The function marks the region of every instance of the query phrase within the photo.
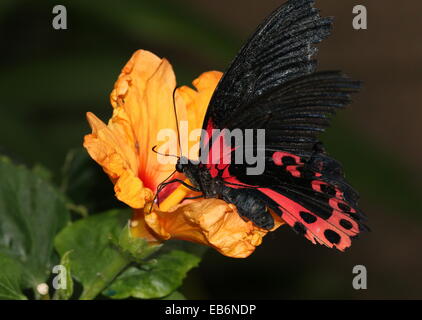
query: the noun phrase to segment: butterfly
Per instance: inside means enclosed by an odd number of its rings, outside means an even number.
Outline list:
[[[360,232],[369,230],[365,224],[366,217],[358,207],[358,193],[346,182],[341,164],[329,156],[317,136],[329,125],[330,118],[337,109],[341,109],[351,102],[351,94],[360,90],[361,82],[352,80],[338,71],[316,71],[316,44],[329,36],[332,26],[332,17],[321,18],[313,0],[289,0],[275,11],[260,25],[235,58],[220,81],[210,101],[203,124],[204,133],[200,141],[200,159],[210,159],[211,154],[215,155],[211,161],[193,161],[180,156],[176,165],[176,171],[185,175],[192,185],[184,184],[193,190],[201,192],[204,198],[218,198],[235,205],[240,216],[269,231],[275,225],[272,212],[279,216],[297,233],[304,236],[314,244],[319,243],[342,251],[351,246],[351,242]],[[263,172],[258,175],[247,174],[251,166],[248,162],[234,161],[235,152],[239,147],[261,154],[265,164]],[[265,130],[265,144],[260,144],[253,139],[245,140],[242,146],[226,135],[234,130],[249,130]],[[228,157],[230,161],[222,161]]]

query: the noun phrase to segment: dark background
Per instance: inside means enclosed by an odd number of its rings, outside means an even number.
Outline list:
[[[361,192],[361,205],[368,215],[372,232],[364,235],[345,253],[314,246],[284,227],[266,237],[263,243],[250,258],[239,260],[227,258],[209,249],[200,267],[189,274],[181,291],[189,298],[245,298],[249,299],[310,298],[350,298],[357,299],[380,298],[422,298],[422,262],[421,251],[422,229],[421,190],[420,185],[422,162],[421,133],[422,107],[422,44],[420,34],[422,5],[420,1],[318,0],[317,4],[323,15],[336,17],[333,35],[320,45],[320,69],[340,69],[354,78],[365,81],[364,91],[355,97],[353,106],[336,117],[332,127],[323,138],[331,154],[343,163],[348,179]],[[197,75],[208,70],[224,70],[243,42],[263,18],[283,2],[275,0],[166,0],[38,1],[2,0],[0,4],[0,108],[0,150],[15,160],[30,165],[41,164],[53,170],[55,182],[61,183],[62,169],[68,149],[80,148],[84,134],[91,132],[85,120],[85,111],[92,111],[105,121],[111,116],[109,95],[120,70],[136,49],[146,49],[169,59],[175,70],[179,84],[189,84]],[[112,186],[100,169],[81,152],[78,159],[86,172],[74,172],[75,179],[68,181],[75,200],[95,211],[118,205],[113,199]],[[360,3],[368,8],[368,30],[355,31],[352,27],[352,7]],[[358,264],[366,265],[368,272],[368,289],[357,291],[352,288],[352,267]],[[68,30],[53,30],[51,23],[53,18],[52,9],[55,4],[64,4],[68,12]],[[83,184],[82,175],[92,184]]]

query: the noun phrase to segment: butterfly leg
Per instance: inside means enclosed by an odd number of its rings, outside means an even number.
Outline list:
[[[201,192],[202,191],[198,188],[192,186],[188,184],[182,180],[178,179],[174,179],[167,182],[162,183],[162,188],[169,184],[177,182],[181,184],[187,188],[194,191],[199,192]]]
[[[184,200],[193,200],[197,199],[204,198],[204,195],[199,195],[201,196],[189,197],[185,197]]]
[[[187,188],[194,191],[200,192],[201,190],[198,188],[196,188],[188,184],[182,180],[178,179],[175,179],[171,180],[166,182],[166,180],[158,185],[157,190],[154,200],[157,199],[157,203],[160,203],[159,193],[169,184],[177,182],[183,185]],[[184,198],[187,199],[194,199],[202,197],[202,194],[201,196],[189,198]],[[152,209],[152,205],[150,208],[150,213]]]

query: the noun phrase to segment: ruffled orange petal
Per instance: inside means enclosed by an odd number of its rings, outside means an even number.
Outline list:
[[[136,209],[138,210],[134,210],[134,212],[130,225],[131,231],[131,235],[136,238],[142,238],[147,240],[148,242],[153,243],[157,243],[162,242],[162,240],[159,236],[155,234],[153,230],[146,224],[144,216],[144,210],[142,209]]]
[[[159,211],[156,207],[150,212],[148,208],[144,210],[144,218],[149,232],[153,231],[157,238],[164,240],[172,238],[190,241],[206,245],[214,248],[224,255],[235,258],[244,258],[249,256],[262,241],[262,239],[269,231],[256,226],[250,221],[246,221],[241,218],[238,213],[235,206],[218,199],[204,199],[186,204],[180,205],[170,212]],[[276,219],[276,225],[273,230],[279,227],[283,223],[280,219]],[[142,216],[138,214],[134,219],[142,220]],[[134,235],[141,232],[133,228]]]
[[[91,157],[102,166],[104,170],[115,184],[115,188],[116,197],[130,206],[134,208],[142,208],[146,202],[151,201],[153,197],[151,190],[144,187],[143,182],[136,176],[137,168],[137,164],[133,153],[128,146],[127,140],[127,136],[119,134],[106,125],[91,113],[87,113],[87,118],[93,130],[92,134],[85,136],[84,145]]]
[[[151,151],[155,145],[161,146],[157,140],[158,132],[163,129],[176,130],[176,123],[173,104],[173,92],[176,85],[175,75],[171,66],[166,59],[160,59],[149,51],[139,50],[132,57],[123,69],[110,96],[111,103],[114,109],[111,125],[116,126],[117,130],[124,132],[128,137],[133,136],[132,146],[137,159],[137,174],[146,186],[155,192],[157,185],[165,179],[174,169],[174,164],[162,164],[158,162],[157,154]]]

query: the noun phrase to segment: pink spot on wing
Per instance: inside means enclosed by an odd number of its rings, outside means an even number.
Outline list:
[[[286,169],[292,176],[299,178],[301,177],[301,172],[297,170],[298,166],[294,165],[290,165],[292,166],[287,166]]]
[[[274,162],[277,166],[282,166],[283,164],[283,160],[282,162],[283,157],[290,157],[294,159],[296,164],[301,164],[301,160],[300,157],[297,156],[286,152],[279,151],[273,153],[272,158]]]

